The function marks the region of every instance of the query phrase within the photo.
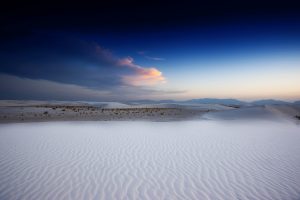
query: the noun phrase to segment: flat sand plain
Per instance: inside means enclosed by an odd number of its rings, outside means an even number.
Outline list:
[[[127,121],[91,122],[52,122],[0,124],[0,199],[11,200],[39,200],[82,199],[187,199],[233,199],[246,200],[251,199],[278,200],[295,200],[300,198],[300,126],[290,121],[254,120],[245,121],[227,120],[200,120],[196,121],[156,122]]]

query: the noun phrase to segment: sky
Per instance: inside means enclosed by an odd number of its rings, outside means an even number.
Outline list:
[[[123,2],[115,1],[92,3],[86,2],[79,4],[73,2],[31,3],[30,2],[8,5],[1,8],[0,83],[0,99],[61,100],[96,101],[121,101],[147,99],[160,100],[166,99],[183,100],[201,98],[234,98],[249,101],[259,99],[278,99],[292,101],[300,99],[300,7],[295,2],[289,1],[280,2],[272,1],[222,1],[205,2],[188,0],[183,2],[166,1],[162,2],[156,1],[129,1]]]

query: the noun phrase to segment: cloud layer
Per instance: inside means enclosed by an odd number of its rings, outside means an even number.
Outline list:
[[[118,87],[111,88],[110,90],[103,90],[95,89],[77,85],[71,84],[60,83],[48,80],[38,79],[23,78],[11,75],[4,74],[0,74],[0,99],[4,99],[35,100],[63,100],[92,101],[121,101],[143,99],[160,99],[163,97],[167,98],[170,95],[175,95],[181,94],[187,91],[165,90],[161,90],[139,87],[135,87],[123,85]]]
[[[88,100],[92,101],[95,100],[105,100],[112,99],[113,95],[111,91],[97,90],[84,87],[72,84],[65,84],[47,80],[37,79],[22,78],[15,76],[4,74],[0,74],[0,94],[1,99],[18,99],[41,100]]]
[[[80,40],[76,38],[52,36],[35,36],[19,43],[11,43],[7,50],[0,52],[0,57],[2,61],[2,65],[0,69],[1,80],[2,84],[1,91],[7,93],[0,95],[0,98],[17,98],[18,95],[23,98],[27,97],[37,99],[43,98],[47,96],[56,99],[80,99],[80,96],[87,96],[83,99],[111,99],[120,97],[120,92],[126,91],[137,98],[153,87],[155,87],[167,81],[160,70],[155,67],[146,67],[135,63],[133,58],[129,56],[124,58],[120,58],[107,49],[94,42],[88,42]],[[17,87],[23,84],[24,87]],[[153,94],[157,92],[149,92]],[[9,90],[14,91],[10,93]]]

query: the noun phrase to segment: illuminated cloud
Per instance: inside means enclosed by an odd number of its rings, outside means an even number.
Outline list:
[[[129,75],[122,75],[122,80],[124,84],[135,86],[150,86],[166,82],[166,80],[161,71],[153,67],[149,68],[147,68],[134,64],[134,59],[130,57],[126,57],[128,58],[120,59],[117,63],[121,66],[127,67],[133,70],[135,74]]]
[[[133,58],[129,56],[125,58],[120,59],[116,57],[107,49],[105,49],[100,46],[96,44],[95,48],[97,56],[107,62],[109,62],[113,65],[119,67],[125,67],[131,70],[133,74],[127,75],[120,75],[121,79],[121,82],[127,85],[136,86],[151,86],[163,83],[167,82],[166,81],[166,80],[161,71],[160,71],[154,67],[149,68],[138,65],[134,63],[134,59]]]

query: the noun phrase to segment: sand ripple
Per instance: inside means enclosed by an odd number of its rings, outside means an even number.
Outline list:
[[[39,199],[176,199],[282,199],[300,199],[300,127],[291,123],[271,122],[225,122],[195,121],[193,122],[81,122],[61,122],[0,125],[0,200],[26,199],[30,200]]]

